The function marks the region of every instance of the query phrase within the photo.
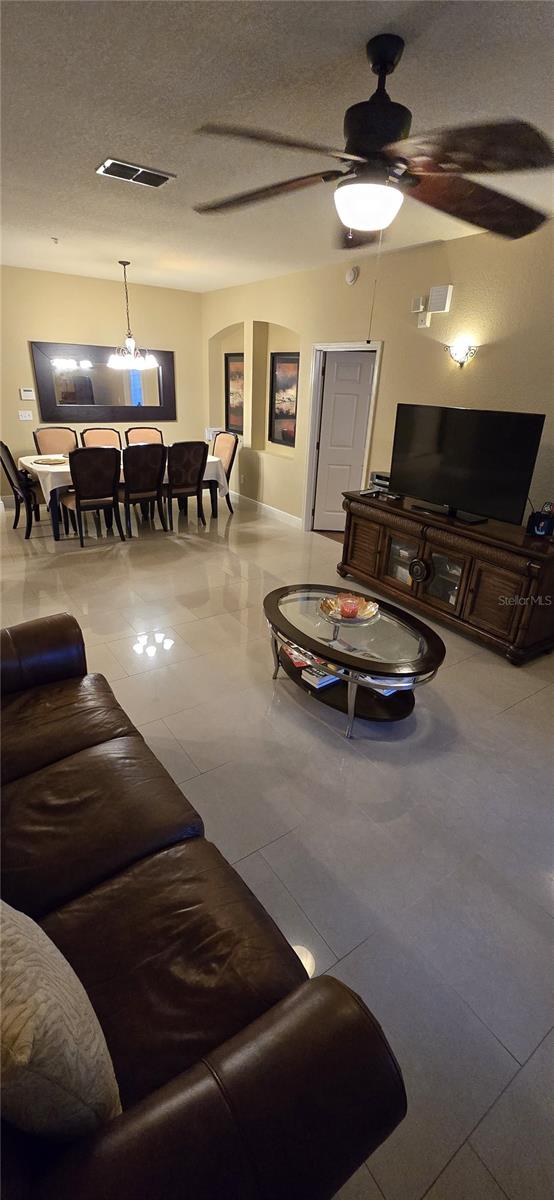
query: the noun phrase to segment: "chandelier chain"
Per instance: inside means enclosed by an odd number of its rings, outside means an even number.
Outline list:
[[[125,293],[126,318],[127,320],[127,336],[132,338],[132,333],[130,323],[129,300],[127,276],[126,264],[123,264],[124,285]]]
[[[107,365],[112,369],[120,370],[139,371],[155,369],[159,369],[159,365],[154,355],[146,351],[141,351],[137,346],[131,330],[127,273],[127,267],[131,265],[128,260],[118,260],[123,272],[127,332],[124,344],[117,347],[109,357]]]

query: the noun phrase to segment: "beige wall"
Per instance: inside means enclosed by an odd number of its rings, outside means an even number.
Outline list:
[[[35,451],[31,431],[41,422],[38,402],[33,404],[20,401],[19,388],[28,386],[36,389],[29,346],[33,340],[78,342],[111,346],[121,341],[126,331],[122,284],[116,282],[24,269],[5,267],[2,272],[2,436],[16,456]],[[152,348],[173,350],[175,354],[177,421],[160,423],[166,441],[203,436],[207,419],[202,390],[200,344],[200,295],[183,291],[130,284],[131,324],[138,341]],[[18,421],[18,408],[32,408],[34,421],[26,423]],[[129,423],[114,423],[121,431]],[[9,490],[3,478],[1,491]],[[78,431],[84,425],[71,422]]]
[[[244,332],[242,324],[236,324],[218,333],[211,340],[208,348],[209,358],[209,381],[207,401],[210,427],[225,426],[225,353],[244,353]],[[200,369],[201,359],[199,355],[198,365]]]
[[[554,437],[552,335],[552,225],[514,244],[485,234],[381,256],[371,338],[384,342],[369,467],[389,468],[396,406],[399,401],[547,412],[547,421],[531,494],[538,505],[553,490]],[[223,411],[223,350],[240,348],[237,339],[240,331],[245,353],[245,434],[235,473],[236,484],[244,494],[296,516],[303,515],[310,402],[309,388],[312,347],[317,342],[358,342],[367,339],[376,263],[375,256],[359,257],[360,277],[354,288],[344,284],[345,259],[337,265],[201,295],[137,285],[131,287],[132,322],[139,341],[175,351],[178,420],[164,427],[166,439],[203,436],[205,424],[218,423]],[[112,345],[125,332],[121,284],[16,268],[3,269],[2,416],[3,436],[17,454],[33,450],[32,429],[39,421],[35,404],[36,421],[28,424],[18,422],[19,386],[34,386],[28,342],[32,340],[62,340]],[[267,361],[270,349],[300,349],[300,376],[296,448],[273,447],[266,441]],[[418,330],[410,300],[439,283],[455,285],[451,313],[433,317],[430,329]],[[443,343],[465,334],[480,347],[475,359],[460,371],[443,350]],[[280,345],[283,332],[283,327],[291,344]],[[261,386],[266,392],[262,409],[259,395]]]
[[[553,489],[554,436],[552,334],[552,226],[512,244],[491,235],[480,235],[381,256],[371,338],[384,342],[369,467],[389,468],[396,407],[399,401],[546,412],[547,420],[532,490],[534,502],[540,504]],[[330,267],[203,295],[203,342],[231,323],[242,322],[251,339],[253,322],[281,324],[296,332],[301,355],[297,437],[296,449],[287,453],[249,448],[247,436],[239,465],[243,493],[299,517],[303,511],[310,401],[309,386],[312,346],[318,342],[364,341],[368,335],[370,305],[376,268],[375,256],[359,257],[360,277],[354,288],[344,284],[345,261]],[[410,306],[413,295],[428,294],[431,284],[452,283],[455,291],[450,313],[433,317],[430,329],[419,330]],[[461,370],[443,350],[443,343],[465,334],[481,348],[473,361]]]

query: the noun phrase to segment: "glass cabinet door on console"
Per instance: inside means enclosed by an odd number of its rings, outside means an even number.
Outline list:
[[[453,554],[446,548],[427,545],[425,554],[426,576],[421,582],[418,594],[435,607],[440,610],[456,614],[460,611],[470,564],[469,558]]]
[[[410,564],[421,556],[421,543],[408,536],[388,531],[385,539],[382,562],[381,576],[383,580],[403,591],[411,591],[415,589],[416,583],[410,572]]]

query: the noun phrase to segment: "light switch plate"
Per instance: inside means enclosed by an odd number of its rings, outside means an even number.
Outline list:
[[[25,402],[35,402],[35,390],[31,387],[20,387],[19,392],[21,400]]]
[[[33,414],[31,410],[19,410],[19,421],[33,421]]]

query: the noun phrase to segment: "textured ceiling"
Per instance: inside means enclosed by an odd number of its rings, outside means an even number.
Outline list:
[[[109,278],[119,277],[118,258],[130,258],[133,281],[205,291],[340,260],[332,245],[335,223],[331,184],[223,216],[199,216],[190,207],[197,202],[333,165],[330,160],[306,154],[196,136],[193,129],[207,120],[249,123],[342,146],[342,117],[347,106],[368,96],[376,87],[365,57],[365,40],[382,31],[400,32],[408,42],[401,65],[389,84],[390,95],[414,111],[413,132],[443,124],[520,115],[552,133],[552,112],[549,108],[553,6],[549,3],[458,0],[352,3],[347,0],[284,0],[168,2],[9,0],[3,4],[3,261],[10,264]],[[474,228],[407,200],[385,239],[391,249],[470,234]],[[95,175],[95,168],[107,155],[176,173],[177,178],[157,191]],[[551,209],[552,178],[547,173],[497,177],[494,182],[510,193]]]

